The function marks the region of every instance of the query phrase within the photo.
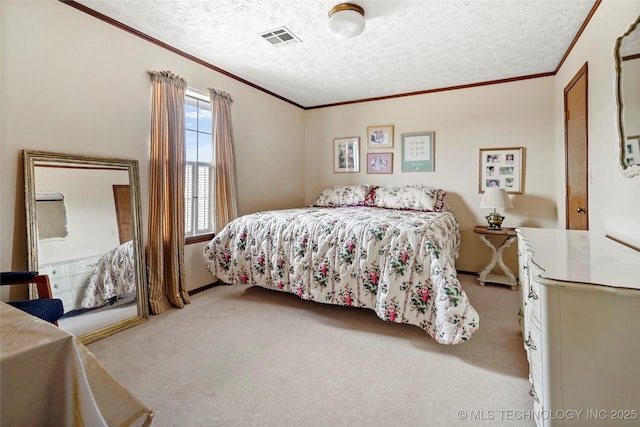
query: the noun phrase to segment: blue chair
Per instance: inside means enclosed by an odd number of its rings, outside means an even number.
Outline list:
[[[38,299],[15,301],[8,301],[7,304],[11,305],[21,310],[48,322],[57,325],[57,321],[63,316],[64,312],[63,304],[61,299],[52,298],[52,294],[50,285],[48,275],[41,275],[34,271],[18,271],[14,272],[0,272],[0,285],[27,285],[32,283],[36,284],[38,295]]]

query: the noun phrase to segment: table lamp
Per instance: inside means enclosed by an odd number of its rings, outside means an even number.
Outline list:
[[[505,217],[500,215],[496,210],[496,208],[512,208],[513,206],[511,201],[505,189],[492,187],[485,190],[480,206],[482,208],[493,208],[493,212],[485,217],[489,223],[488,229],[493,230],[501,230],[501,225]]]

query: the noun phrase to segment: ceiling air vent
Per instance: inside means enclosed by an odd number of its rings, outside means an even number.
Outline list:
[[[298,43],[302,41],[285,27],[281,27],[276,29],[260,34],[261,37],[275,46],[278,46],[286,44]]]

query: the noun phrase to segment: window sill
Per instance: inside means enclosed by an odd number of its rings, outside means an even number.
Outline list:
[[[202,242],[211,240],[215,235],[215,233],[207,233],[209,234],[205,234],[194,236],[192,236],[185,238],[185,245],[187,245]]]

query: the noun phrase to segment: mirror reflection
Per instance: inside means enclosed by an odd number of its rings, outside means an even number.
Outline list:
[[[58,322],[60,327],[79,337],[82,342],[88,343],[148,319],[147,297],[144,276],[140,238],[137,162],[132,160],[107,159],[39,152],[24,150],[25,165],[27,220],[29,231],[29,268],[49,276],[53,297],[63,300],[65,314]]]
[[[617,39],[615,50],[617,77],[617,90],[618,120],[620,151],[620,164],[626,176],[633,176],[640,173],[640,28],[638,24],[640,17],[638,17],[625,34]]]
[[[35,201],[36,207],[36,214],[39,219],[38,226],[38,231],[39,239],[63,238],[68,235],[67,227],[66,208],[64,202],[64,195],[60,193],[36,193],[36,197]]]

